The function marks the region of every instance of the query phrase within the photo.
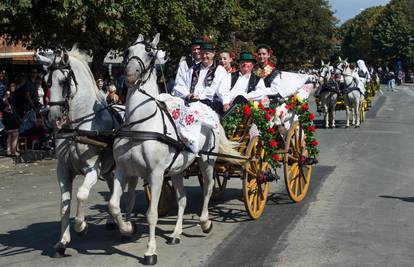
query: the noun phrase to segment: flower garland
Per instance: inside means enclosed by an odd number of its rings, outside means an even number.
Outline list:
[[[303,129],[306,136],[305,143],[309,158],[316,158],[319,153],[318,142],[315,136],[316,129],[313,122],[315,115],[309,111],[309,107],[308,100],[302,100],[296,96],[291,98],[290,98],[285,102],[287,110],[292,110],[297,114],[300,123]]]
[[[285,144],[283,138],[277,128],[275,128],[271,122],[272,119],[275,115],[275,104],[271,102],[267,108],[262,103],[256,102],[250,102],[247,104],[237,104],[233,113],[224,120],[223,126],[229,139],[242,121],[250,120],[255,123],[260,133],[259,138],[263,145],[266,152],[265,159],[272,167],[281,167],[280,161],[281,157],[280,152],[284,150]],[[316,129],[313,122],[315,116],[309,110],[309,105],[307,100],[301,100],[295,96],[286,101],[286,108],[295,112],[298,116],[301,124],[306,136],[305,142],[309,158],[316,158],[319,152],[318,145],[315,135]]]
[[[284,146],[284,142],[282,137],[277,129],[273,127],[271,121],[275,114],[275,107],[272,103],[266,108],[262,103],[256,102],[250,102],[247,104],[237,104],[234,112],[224,120],[223,125],[228,137],[232,136],[232,135],[238,126],[243,120],[250,120],[255,123],[260,133],[259,138],[263,145],[266,152],[265,157],[265,161],[269,163],[273,167],[280,167],[281,165],[279,161],[281,158],[280,153]]]

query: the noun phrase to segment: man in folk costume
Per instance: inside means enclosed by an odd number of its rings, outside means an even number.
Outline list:
[[[222,102],[216,97],[216,93],[220,87],[223,91],[229,90],[230,84],[227,78],[227,71],[214,59],[215,55],[215,46],[211,43],[205,43],[201,44],[201,55],[202,59],[201,64],[193,65],[190,69],[183,85],[181,87],[177,84],[174,88],[174,93],[175,95],[184,99],[189,102],[199,101],[209,106],[218,113],[221,114],[223,110]]]
[[[248,52],[241,52],[239,59],[240,64],[239,67],[239,71],[231,74],[231,89],[227,91],[220,89],[218,95],[222,101],[223,105],[224,112],[227,112],[230,108],[232,106],[239,103],[246,103],[251,100],[261,100],[266,94],[266,88],[263,79],[256,75],[257,74],[252,73],[254,65],[256,61],[252,53]]]
[[[354,73],[357,73],[359,78],[360,83],[358,83],[358,87],[364,95],[366,90],[365,88],[368,82],[370,81],[371,77],[370,73],[363,60],[359,59],[357,62],[357,66],[354,70]]]
[[[202,38],[196,37],[194,39],[193,37],[191,44],[190,43],[191,54],[182,57],[180,61],[175,81],[175,86],[185,86],[185,80],[188,79],[189,71],[194,65],[200,64],[202,60],[201,55],[200,45],[204,42]]]
[[[276,77],[279,71],[276,68],[275,64],[270,61],[270,58],[273,54],[271,47],[265,44],[259,44],[256,50],[256,54],[258,62],[255,67],[254,70],[255,75],[256,75],[264,79],[264,80],[266,87],[270,87],[270,85],[275,77]]]

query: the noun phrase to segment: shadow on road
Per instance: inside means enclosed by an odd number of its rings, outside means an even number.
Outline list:
[[[378,197],[392,199],[397,199],[405,202],[409,202],[414,203],[414,197],[402,197],[392,196],[382,195]]]

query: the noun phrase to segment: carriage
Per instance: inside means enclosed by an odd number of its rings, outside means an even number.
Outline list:
[[[223,160],[217,160],[214,167],[214,184],[212,196],[212,200],[219,200],[224,195],[228,180],[232,178],[238,178],[242,180],[243,199],[245,208],[250,218],[256,220],[260,218],[263,213],[265,208],[269,190],[269,182],[276,179],[276,174],[272,172],[272,166],[267,160],[266,154],[269,153],[266,148],[262,139],[258,133],[252,117],[243,117],[236,127],[227,131],[227,137],[232,141],[240,143],[238,150],[247,159],[243,165],[232,164]],[[283,138],[276,128],[274,136],[278,136],[278,141],[280,145],[277,150],[271,152],[280,155],[277,161],[277,165],[283,167],[284,180],[289,197],[295,202],[299,202],[304,199],[308,191],[312,173],[313,166],[305,161],[308,155],[308,153],[305,142],[307,136],[302,124],[297,116],[292,116],[293,123]],[[164,216],[173,208],[174,198],[174,192],[170,181],[167,176],[164,181],[159,206],[159,215]],[[198,177],[201,188],[203,185],[201,174],[196,160],[185,172],[185,178]],[[144,185],[148,201],[150,198],[151,191],[148,185]]]

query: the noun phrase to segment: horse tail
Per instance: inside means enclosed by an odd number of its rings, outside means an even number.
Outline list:
[[[219,153],[225,155],[227,155],[225,156],[219,156],[218,158],[225,161],[229,162],[233,164],[242,165],[245,163],[245,160],[228,157],[225,157],[227,156],[231,156],[244,158],[237,149],[240,145],[240,143],[228,140],[225,134],[225,131],[221,124],[219,124]]]

